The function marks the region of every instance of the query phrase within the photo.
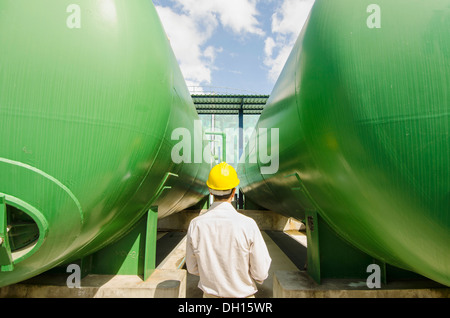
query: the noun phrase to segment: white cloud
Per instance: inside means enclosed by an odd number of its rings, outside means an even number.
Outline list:
[[[222,48],[210,46],[206,47],[207,42],[212,36],[217,27],[221,24],[226,29],[237,35],[251,34],[260,36],[264,35],[257,18],[258,14],[256,7],[257,0],[174,0],[176,6],[172,7],[155,6],[157,10],[170,41],[188,86],[210,85],[212,80],[212,72],[217,54],[222,52]]]
[[[272,54],[266,56],[265,61],[264,59],[264,64],[269,67],[269,71],[268,75],[270,80],[276,82],[292,50],[293,45],[295,44],[295,39],[293,43],[284,44],[283,42],[279,42],[275,43],[275,42],[271,37],[266,40],[266,54],[267,50],[268,42],[271,49]],[[276,56],[273,56],[273,52],[276,47],[277,51]]]
[[[306,21],[312,6],[315,0],[285,0],[280,8],[279,7],[272,17],[272,32],[277,33],[288,35],[289,34],[299,34],[303,26]]]
[[[258,13],[256,9],[256,0],[250,0],[246,1],[238,0],[215,1],[207,0],[208,2],[212,2],[215,4],[215,8],[220,16],[220,21],[225,27],[229,27],[234,33],[238,34],[249,33],[249,34],[264,35],[263,30],[259,27],[259,23],[257,19]]]
[[[237,34],[243,34],[247,33],[251,34],[264,35],[264,33],[260,27],[257,17],[259,13],[256,8],[257,0],[175,0],[184,11],[189,13],[189,16],[211,22],[217,25],[218,20],[226,28],[230,29]]]
[[[264,63],[269,69],[269,79],[271,79],[274,83],[278,78],[300,33],[302,28],[306,21],[313,4],[315,0],[284,0],[281,6],[278,7],[276,11],[272,16],[272,31],[273,37],[266,38],[265,43],[265,56]]]
[[[206,65],[207,63],[204,58],[204,52],[201,48],[207,39],[207,34],[198,30],[195,21],[188,16],[183,14],[178,14],[167,7],[157,7],[158,12],[170,41],[172,47],[178,60],[183,73],[192,83],[211,82],[211,70]],[[184,30],[184,32],[180,32],[180,30]]]
[[[272,56],[274,48],[275,48],[276,44],[273,38],[272,37],[268,37],[265,41],[265,46],[264,51],[266,56]]]
[[[208,59],[211,64],[213,64],[216,58],[217,54],[222,52],[223,50],[223,48],[222,47],[218,48],[212,46],[208,46],[204,51],[203,56]]]

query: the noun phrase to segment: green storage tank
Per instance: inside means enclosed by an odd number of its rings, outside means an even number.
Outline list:
[[[450,141],[449,137],[450,95],[450,1],[388,0],[373,1],[359,0],[316,0],[309,17],[277,82],[256,129],[257,137],[269,140],[268,150],[279,155],[279,165],[274,173],[262,174],[261,168],[270,166],[259,159],[257,143],[248,144],[238,170],[243,191],[247,198],[264,207],[301,220],[311,211],[315,211],[338,236],[359,250],[382,262],[422,275],[450,287]],[[279,133],[279,142],[270,143],[270,135]]]
[[[108,245],[129,230],[153,205],[157,205],[159,218],[184,209],[200,201],[208,193],[204,184],[211,166],[205,163],[175,164],[171,158],[172,148],[178,141],[170,136],[176,128],[185,128],[193,136],[202,137],[202,127],[195,123],[198,117],[184,80],[152,2],[147,0],[120,1],[98,0],[61,1],[49,0],[1,0],[0,5],[0,134],[3,138],[0,151],[0,287],[21,281],[72,259],[78,259]]]

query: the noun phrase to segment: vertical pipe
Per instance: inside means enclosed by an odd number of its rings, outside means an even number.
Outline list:
[[[241,158],[243,153],[244,135],[243,123],[244,119],[243,108],[244,103],[244,99],[242,97],[239,112],[239,153],[238,162],[239,162]],[[241,190],[239,188],[238,195],[238,200],[237,204],[239,209],[243,209],[243,194]]]

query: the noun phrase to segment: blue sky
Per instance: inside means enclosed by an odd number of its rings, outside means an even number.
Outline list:
[[[195,87],[195,91],[201,91],[201,86],[206,91],[212,90],[218,92],[260,94],[270,94],[279,75],[308,15],[314,0],[152,0],[155,6],[168,36],[188,86]]]

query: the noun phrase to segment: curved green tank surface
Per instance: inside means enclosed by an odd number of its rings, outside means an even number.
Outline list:
[[[1,266],[0,286],[11,284],[34,276],[71,259],[76,259],[102,248],[122,235],[154,205],[158,206],[159,218],[184,209],[200,201],[207,193],[204,183],[210,168],[209,163],[175,164],[171,158],[171,151],[176,142],[170,137],[175,128],[185,128],[194,136],[202,136],[201,126],[194,124],[198,117],[180,70],[152,2],[147,0],[119,1],[81,0],[72,5],[66,1],[42,0],[38,1],[2,0],[0,4],[0,134],[3,138],[0,148],[0,204],[1,225],[6,228],[10,242],[13,267]]]
[[[247,147],[238,169],[243,192],[253,201],[266,208],[300,219],[305,218],[305,211],[315,210],[340,237],[371,256],[392,265],[418,273],[450,287],[450,152],[449,148],[450,80],[450,1],[379,0],[375,11],[370,6],[374,1],[317,0],[257,125],[260,138],[265,129],[273,134],[278,129],[279,143],[268,144],[268,148],[279,155],[279,167],[275,173],[261,174],[261,167],[270,166],[262,162],[252,163],[257,147]]]

